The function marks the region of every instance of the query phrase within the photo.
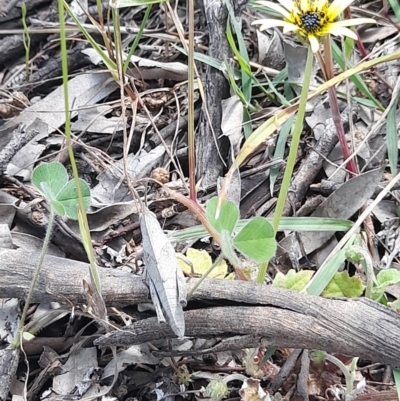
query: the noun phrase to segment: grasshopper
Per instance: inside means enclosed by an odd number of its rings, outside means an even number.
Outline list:
[[[145,277],[156,312],[157,316],[159,322],[167,322],[173,331],[180,339],[184,337],[185,329],[185,323],[183,309],[187,304],[186,297],[186,283],[183,273],[178,264],[174,248],[164,233],[155,215],[146,207],[142,205],[141,211],[139,219],[142,235],[143,249],[143,258],[146,266]]]

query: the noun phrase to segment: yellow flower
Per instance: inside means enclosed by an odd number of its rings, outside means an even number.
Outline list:
[[[342,11],[348,7],[354,0],[335,0],[331,3],[327,0],[278,0],[280,4],[277,4],[270,1],[257,1],[258,4],[265,6],[277,12],[283,16],[283,20],[273,19],[266,19],[254,21],[253,24],[260,24],[260,30],[264,30],[273,27],[282,26],[284,34],[292,31],[298,33],[301,38],[309,41],[312,50],[315,54],[319,49],[319,41],[327,34],[347,36],[357,40],[357,35],[347,27],[367,23],[375,23],[375,20],[368,18],[361,18],[336,21]]]

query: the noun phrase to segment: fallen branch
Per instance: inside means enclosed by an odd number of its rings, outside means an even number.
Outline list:
[[[361,357],[374,361],[400,366],[400,349],[397,344],[400,333],[400,316],[392,310],[368,299],[330,299],[308,295],[249,282],[221,280],[205,280],[189,301],[188,310],[185,314],[186,336],[200,337],[215,336],[225,337],[244,336],[247,346],[265,345],[279,347],[317,349]],[[51,256],[47,256],[33,297],[35,302],[51,301],[85,303],[81,280],[88,274],[88,264]],[[17,250],[0,249],[0,298],[15,297],[23,299],[27,291],[38,255]],[[108,305],[119,306],[149,302],[148,290],[141,277],[117,270],[100,268],[104,299]],[[112,332],[96,341],[101,346],[116,344],[126,346],[167,337],[175,337],[168,327],[158,324],[156,317],[137,322],[124,331]],[[188,284],[189,290],[197,280],[191,279]],[[201,301],[207,301],[207,308],[201,308]],[[209,307],[212,300],[217,307]],[[196,300],[196,309],[190,310]]]

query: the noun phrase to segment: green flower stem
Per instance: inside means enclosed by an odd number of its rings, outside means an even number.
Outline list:
[[[313,57],[313,53],[310,46],[308,47],[308,51],[303,85],[300,100],[299,107],[296,118],[295,125],[292,131],[292,141],[281,187],[279,193],[276,209],[274,215],[272,224],[275,232],[277,232],[282,215],[283,209],[286,201],[292,175],[294,168],[303,125],[309,89],[312,71]],[[267,273],[268,263],[261,263],[256,281],[258,283],[263,284]]]
[[[60,29],[60,38],[61,60],[62,70],[64,102],[65,126],[64,130],[69,158],[79,200],[79,205],[83,218],[87,221],[85,210],[85,207],[79,182],[79,176],[72,146],[71,133],[70,108],[69,103],[68,69],[67,50],[67,42],[64,12],[64,0],[58,0],[59,19]],[[94,252],[93,254],[93,260],[94,258]]]
[[[83,199],[81,187],[79,183],[79,175],[72,146],[71,133],[70,107],[69,102],[68,68],[67,51],[67,40],[64,13],[68,6],[65,2],[65,0],[58,0],[58,4],[60,31],[60,40],[61,58],[63,85],[65,122],[64,130],[69,158],[79,202],[80,218],[80,229],[84,227],[86,232],[80,235],[87,239],[85,247],[90,264],[90,274],[95,287],[101,298],[101,281],[95,263],[95,254],[92,246],[88,246],[91,240],[85,204]]]
[[[370,254],[362,246],[358,245],[353,245],[346,253],[346,258],[353,263],[363,263],[365,271],[366,277],[366,282],[365,297],[372,299],[372,293],[374,278],[373,266],[373,262]]]
[[[247,377],[245,375],[237,373],[233,373],[223,378],[222,381],[225,383],[227,383],[231,381],[246,381],[247,379]]]
[[[276,208],[273,219],[273,227],[276,233],[278,229],[284,206],[286,201],[292,175],[294,168],[303,125],[309,89],[312,71],[313,55],[311,47],[308,47],[308,51],[303,86],[300,99],[298,112],[297,114],[294,128],[292,132],[292,141],[282,183],[280,190]]]
[[[337,358],[327,353],[325,354],[325,358],[328,362],[329,361],[335,365],[341,370],[345,377],[346,387],[346,393],[350,395],[353,391],[353,384],[355,377],[354,373],[355,369],[355,364],[357,363],[358,359],[359,358],[354,358],[352,364],[352,369],[351,371]],[[355,359],[355,363],[354,365],[354,361]]]
[[[204,273],[196,283],[189,293],[187,295],[187,299],[189,299],[196,290],[204,280],[221,261],[223,257],[222,252],[216,259],[209,269]]]
[[[20,341],[21,339],[24,326],[27,314],[33,294],[33,292],[37,282],[49,244],[53,225],[55,216],[54,208],[50,205],[50,212],[48,220],[48,224],[41,252],[37,266],[35,270],[34,276],[30,285],[29,291],[27,296],[21,317],[19,321],[17,333],[11,345],[12,348],[15,349],[19,347],[21,343]]]
[[[25,50],[25,66],[27,79],[30,80],[29,68],[30,48],[31,41],[26,19],[27,13],[26,3],[22,3],[21,6],[22,19],[23,31],[23,43]]]
[[[263,262],[259,264],[259,269],[256,280],[256,283],[263,284],[267,273],[268,263],[269,262]]]

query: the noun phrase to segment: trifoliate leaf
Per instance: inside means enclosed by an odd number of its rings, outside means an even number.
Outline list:
[[[232,265],[237,267],[241,267],[241,262],[237,255],[233,246],[232,243],[231,233],[227,230],[222,230],[220,234],[221,242],[221,251],[223,255]]]
[[[272,226],[265,218],[260,217],[252,218],[233,239],[233,243],[237,250],[249,258],[259,263],[268,262],[275,253],[277,245],[276,243],[274,230]]]
[[[56,200],[64,207],[66,216],[71,219],[77,220],[78,218],[79,200],[76,187],[74,180],[71,180],[65,185],[57,195]],[[89,207],[91,201],[90,188],[87,183],[83,180],[79,178],[79,182],[86,211]]]
[[[361,296],[365,288],[360,279],[356,277],[350,277],[347,271],[346,271],[336,273],[325,289],[322,294],[323,297],[343,297],[350,298],[357,297]]]
[[[51,206],[59,216],[65,216],[66,214],[65,209],[61,203],[56,200],[51,200],[50,203]]]
[[[297,291],[302,291],[311,279],[314,273],[314,272],[309,270],[305,270],[297,272],[293,269],[290,269],[286,275],[280,272],[277,273],[273,282],[273,286]]]
[[[227,230],[231,234],[235,227],[239,217],[239,211],[237,206],[233,203],[229,201],[223,201],[219,215],[217,220],[215,217],[218,201],[218,197],[214,197],[207,201],[206,206],[206,211],[207,217],[210,223],[214,228],[214,229],[220,233],[224,230]]]
[[[52,162],[50,163],[44,163],[38,166],[33,170],[31,178],[32,184],[42,192],[46,197],[48,201],[55,200],[57,195],[61,190],[68,182],[68,174],[66,169],[61,163],[57,162]]]
[[[45,196],[57,214],[63,216],[65,215],[72,219],[77,219],[77,213],[79,201],[74,180],[68,181],[68,176],[67,171],[61,163],[55,162],[44,163],[35,168],[32,173],[32,182]],[[87,210],[90,204],[90,189],[87,183],[83,180],[79,179],[80,186],[86,210]]]

